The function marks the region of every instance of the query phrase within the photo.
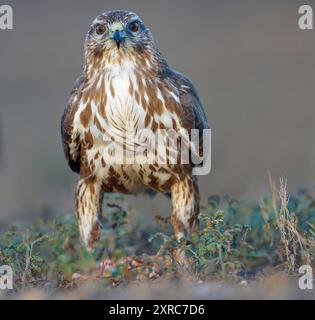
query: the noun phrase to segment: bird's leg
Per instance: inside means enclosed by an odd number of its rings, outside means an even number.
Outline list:
[[[94,248],[94,243],[99,237],[101,221],[102,214],[101,216],[103,194],[101,184],[93,177],[86,178],[81,178],[77,184],[76,195],[76,209],[77,221],[82,241],[89,251],[92,251]]]
[[[194,176],[185,176],[182,180],[178,180],[172,185],[171,189],[172,207],[172,211],[171,220],[177,240],[181,240],[184,236],[185,228],[189,234],[194,230],[197,230],[199,226],[198,220],[199,208],[199,192],[197,178]]]

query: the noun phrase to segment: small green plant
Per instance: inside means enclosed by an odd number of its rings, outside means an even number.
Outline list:
[[[0,265],[5,264],[9,265],[13,269],[15,277],[15,285],[19,288],[24,290],[27,285],[42,280],[48,269],[48,267],[40,251],[42,244],[50,238],[46,235],[41,235],[36,232],[33,233],[29,230],[22,232],[18,232],[16,228],[14,227],[4,234],[0,241]]]

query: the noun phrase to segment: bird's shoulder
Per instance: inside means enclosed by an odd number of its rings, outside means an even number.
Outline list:
[[[72,121],[76,110],[78,106],[79,102],[80,95],[82,91],[82,88],[85,82],[85,76],[83,75],[79,75],[81,76],[77,78],[75,82],[72,90],[66,107],[62,116],[61,122],[62,128],[66,134],[69,131],[71,124]]]
[[[64,153],[70,167],[73,171],[79,173],[80,169],[80,146],[79,139],[76,139],[73,133],[74,129],[73,126],[73,122],[75,114],[78,108],[80,97],[85,81],[85,77],[82,73],[75,82],[69,98],[68,103],[63,113],[61,120],[61,135]]]
[[[200,98],[197,90],[192,81],[185,75],[178,71],[168,68],[165,72],[164,76],[166,80],[172,83],[177,89],[179,97],[180,102],[180,106],[182,110],[182,117],[181,121],[184,127],[188,128],[205,129],[209,128],[208,120]]]

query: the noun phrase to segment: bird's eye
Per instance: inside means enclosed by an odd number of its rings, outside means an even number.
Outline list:
[[[138,32],[139,28],[139,22],[135,21],[133,23],[132,21],[129,25],[129,30],[135,33]]]
[[[106,26],[102,25],[97,25],[95,29],[95,31],[97,35],[101,35],[105,33],[106,31]]]

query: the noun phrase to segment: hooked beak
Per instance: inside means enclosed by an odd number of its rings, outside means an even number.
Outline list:
[[[118,29],[117,28],[113,34],[113,40],[117,41],[116,42],[118,50],[120,48],[120,44],[123,39],[123,32],[120,30]]]

